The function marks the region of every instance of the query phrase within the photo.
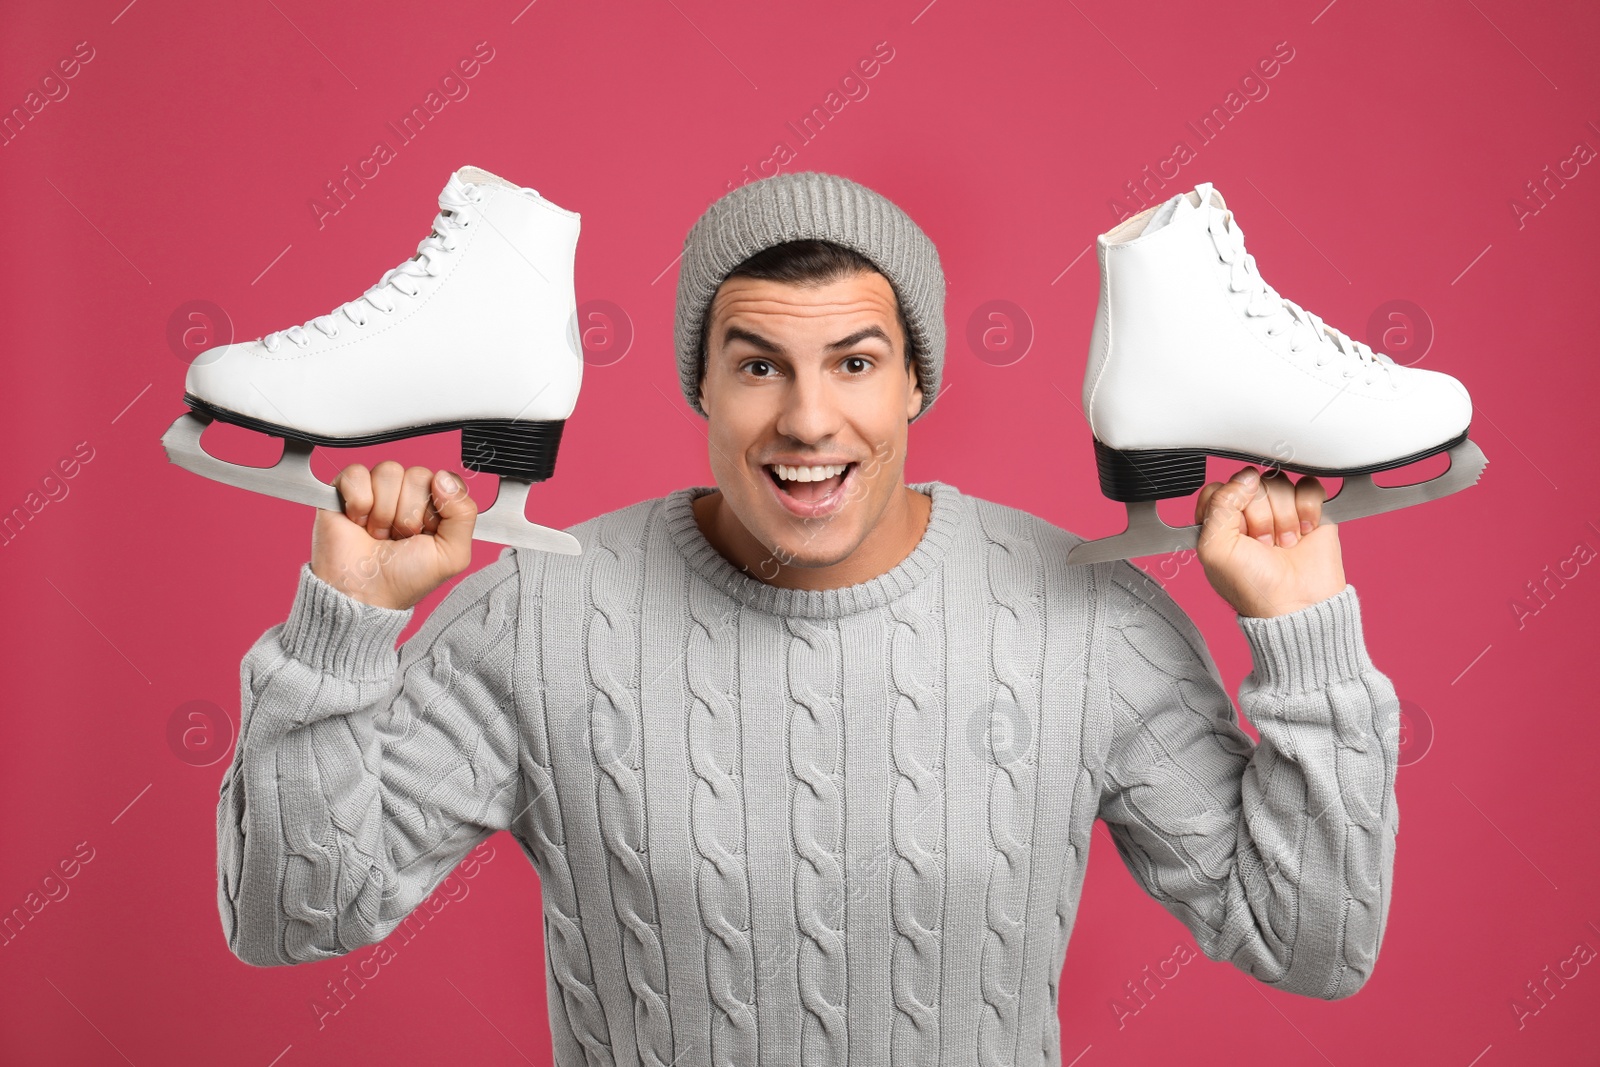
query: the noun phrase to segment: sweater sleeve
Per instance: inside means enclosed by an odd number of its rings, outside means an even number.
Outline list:
[[[1368,659],[1355,587],[1294,613],[1267,619],[1235,616],[1252,652],[1253,669],[1240,686],[1240,703],[1261,738],[1256,744],[1244,733],[1205,644],[1190,618],[1143,571],[1122,561],[1102,585],[1112,738],[1099,812],[1135,881],[1190,930],[1207,958],[1227,961],[1266,984],[1291,993],[1331,1000],[1349,996],[1363,986],[1375,965],[1388,917],[1398,812],[1394,790],[1399,745],[1399,706],[1393,685]]]
[[[394,643],[413,613],[363,604],[320,579],[303,563],[288,620],[271,628],[248,650],[241,665],[241,726],[233,757],[221,785],[217,816],[218,904],[228,946],[238,958],[259,967],[327,959],[382,940],[443,881],[472,847],[510,823],[522,802],[518,731],[511,682],[519,580],[515,553],[507,549],[499,560],[459,582],[397,653]]]

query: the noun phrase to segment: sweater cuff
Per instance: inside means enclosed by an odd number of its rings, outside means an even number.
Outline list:
[[[1342,681],[1353,680],[1373,667],[1365,646],[1358,599],[1354,585],[1347,584],[1341,592],[1298,611],[1268,618],[1235,616],[1250,646],[1258,687],[1288,693],[1319,690]]]
[[[395,642],[411,618],[414,609],[392,609],[362,603],[315,575],[308,561],[302,565],[292,608],[279,637],[285,653],[317,671],[357,680],[378,680],[388,677],[399,665]]]

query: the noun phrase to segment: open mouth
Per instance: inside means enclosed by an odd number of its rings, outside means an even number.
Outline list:
[[[853,461],[848,463],[796,468],[778,464],[765,464],[763,470],[775,487],[780,500],[792,510],[804,514],[814,514],[821,510],[829,510],[843,500],[842,490],[851,477],[858,464]]]

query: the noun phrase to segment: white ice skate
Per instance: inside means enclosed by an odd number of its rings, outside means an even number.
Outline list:
[[[359,447],[460,428],[463,468],[500,475],[496,501],[475,520],[475,539],[567,554],[581,551],[572,535],[530,523],[523,513],[530,484],[551,477],[564,422],[576,406],[583,366],[576,316],[574,263],[581,216],[476,166],[452,174],[438,199],[440,211],[416,255],[388,272],[365,294],[325,315],[255,340],[213,348],[198,355],[188,370],[184,400],[191,407],[166,432],[161,441],[171,462],[208,478],[279,498],[332,510],[343,509],[336,489],[314,477],[309,463],[313,445]],[[200,446],[201,431],[214,419],[284,438],[284,454],[272,468],[249,467],[215,458]]]
[[[1126,532],[1073,547],[1067,563],[1093,563],[1196,547],[1200,527],[1171,527],[1158,516],[1156,500],[1192,494],[1204,486],[1207,454],[1304,474],[1344,478],[1340,491],[1323,505],[1323,520],[1340,522],[1431,501],[1474,485],[1487,461],[1467,435],[1473,409],[1466,388],[1448,374],[1405,367],[1345,335],[1273,290],[1260,275],[1232,212],[1208,182],[1123,222],[1096,240],[1102,283],[1081,399],[1093,436],[1102,493],[1127,505],[1129,520]],[[1384,487],[1373,482],[1370,474],[1406,465],[1448,450],[1451,466],[1443,475],[1411,485]]]

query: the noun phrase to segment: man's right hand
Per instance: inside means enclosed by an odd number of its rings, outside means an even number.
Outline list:
[[[394,609],[409,609],[470,564],[472,535],[478,510],[459,476],[447,471],[432,472],[422,467],[403,468],[394,461],[381,462],[371,469],[355,463],[342,470],[333,483],[344,503],[343,511],[317,509],[313,533],[311,565],[314,575],[363,603]]]

